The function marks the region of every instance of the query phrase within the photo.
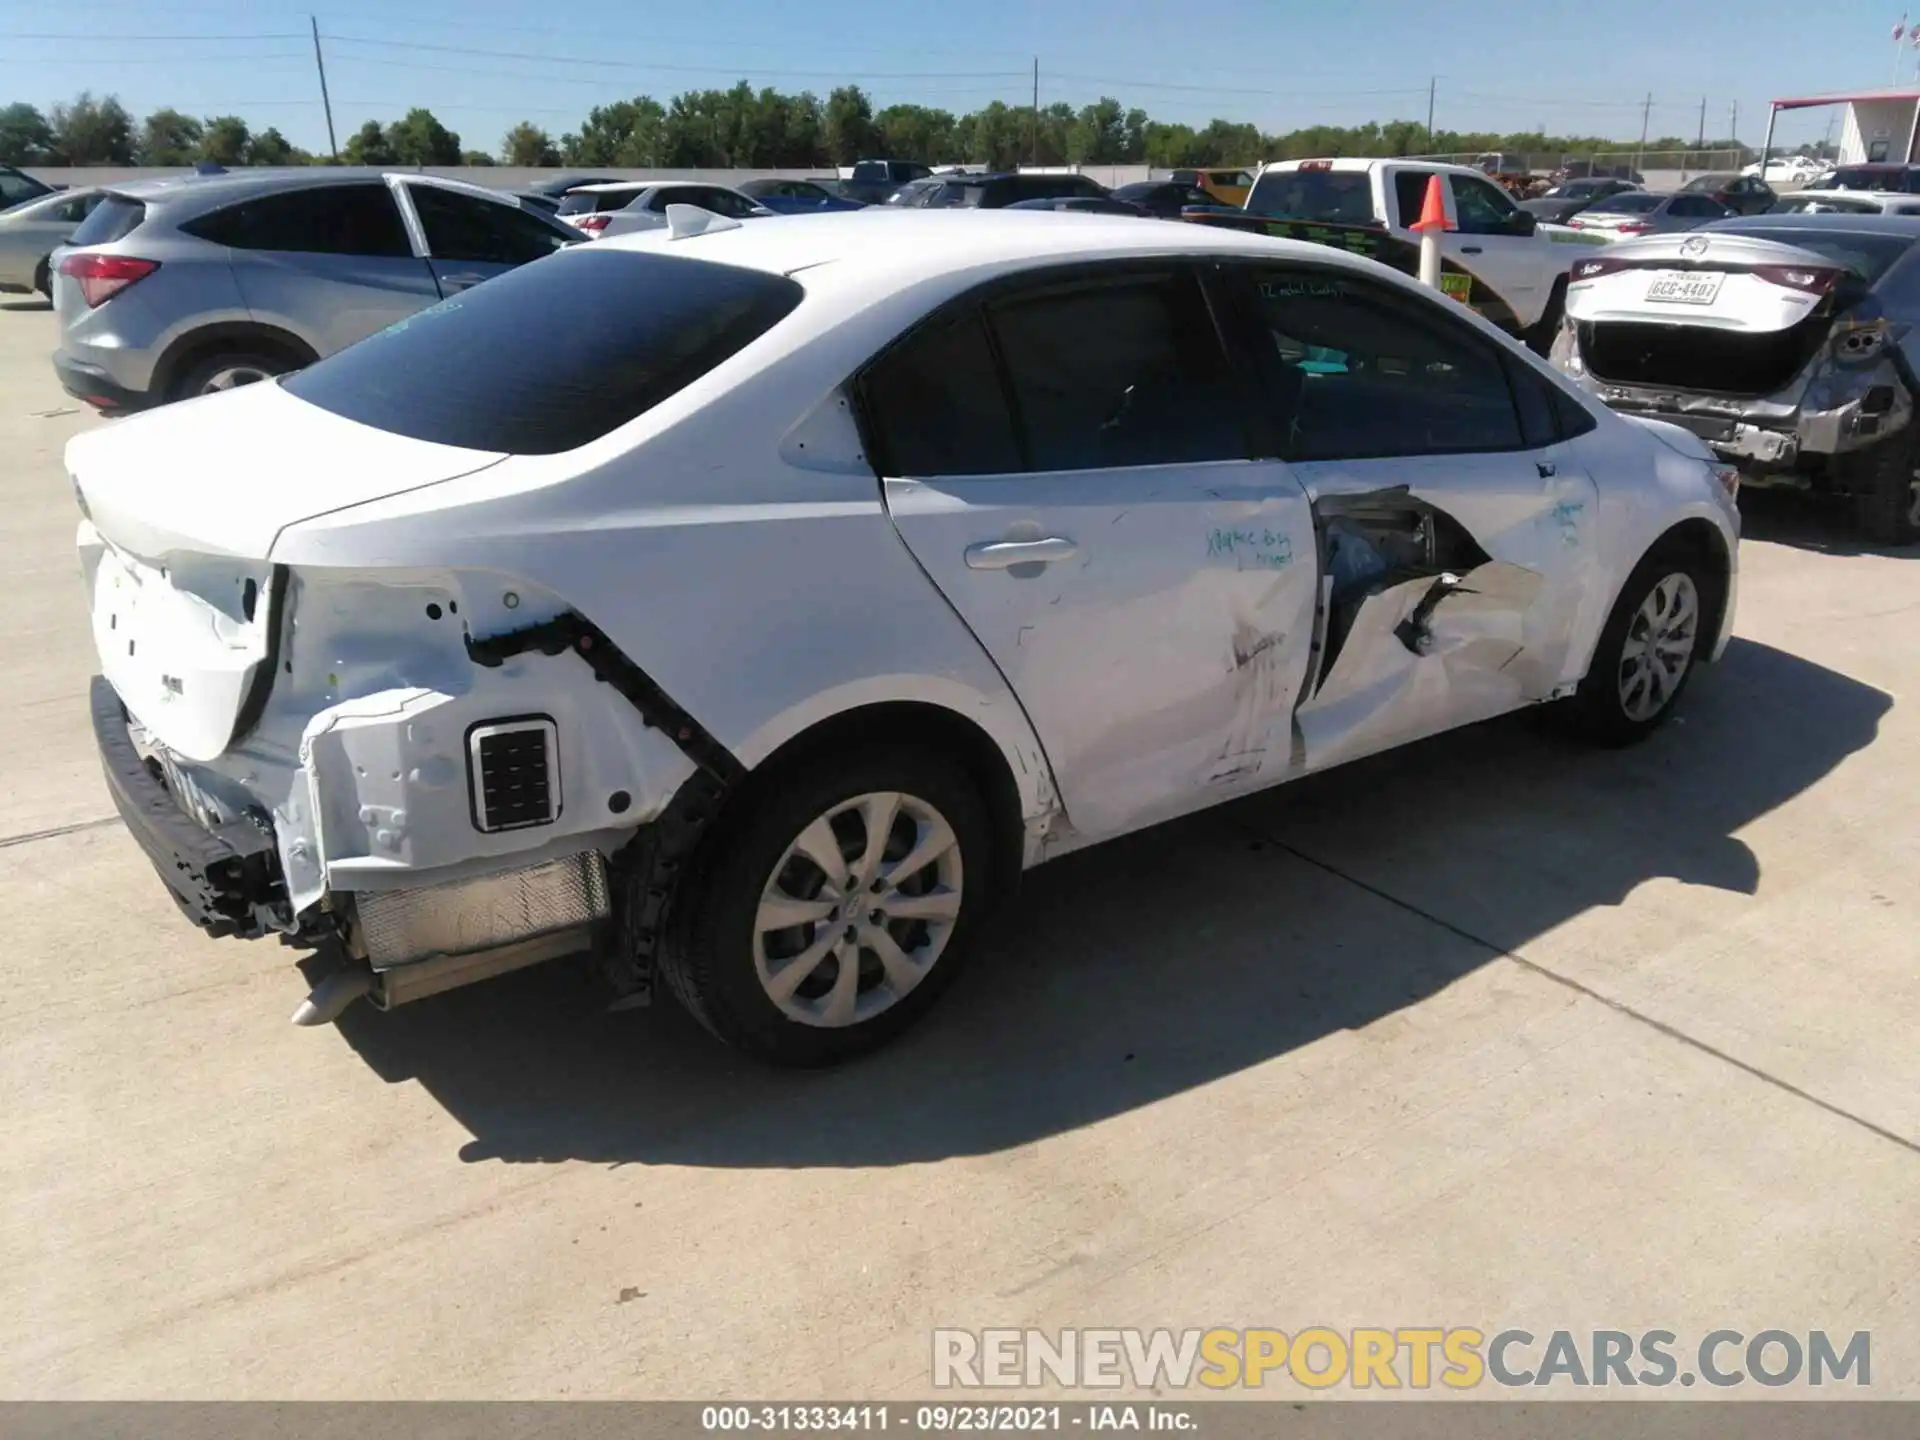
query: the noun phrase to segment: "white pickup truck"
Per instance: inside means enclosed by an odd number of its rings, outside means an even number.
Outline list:
[[[1590,246],[1608,241],[1560,226],[1539,224],[1499,186],[1471,167],[1401,159],[1338,158],[1289,161],[1262,166],[1243,208],[1248,223],[1275,222],[1292,238],[1320,238],[1308,232],[1312,226],[1342,227],[1347,233],[1325,238],[1412,272],[1418,235],[1410,228],[1419,218],[1431,178],[1440,177],[1450,228],[1441,240],[1449,290],[1491,320],[1546,354],[1562,318],[1568,269]],[[1369,244],[1355,229],[1383,231],[1403,244]]]

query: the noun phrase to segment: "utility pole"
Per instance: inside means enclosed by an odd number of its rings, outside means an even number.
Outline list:
[[[310,23],[320,87],[328,132],[330,150],[336,163],[340,160],[324,69],[324,64],[317,24],[317,17],[310,15]]]
[[[1038,56],[1033,59],[1032,84],[1032,102],[1030,114],[1030,163],[1037,166],[1038,162],[1038,113],[1039,81]]]
[[[1636,171],[1644,169],[1644,157],[1649,131],[1651,106],[1653,102],[1653,96],[1650,91],[1643,106],[1643,125],[1639,151],[1634,167]]]
[[[1427,138],[1426,148],[1429,153],[1433,153],[1435,145],[1434,130],[1435,106],[1435,97],[1437,85],[1437,76],[1430,77],[1429,94],[1429,101],[1426,126]]]
[[[1703,96],[1700,109],[1700,116],[1697,143],[1697,147],[1704,151],[1705,145],[1705,130],[1707,107],[1707,99]]]

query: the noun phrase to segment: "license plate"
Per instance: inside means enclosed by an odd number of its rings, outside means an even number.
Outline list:
[[[1649,283],[1645,298],[1650,302],[1709,306],[1714,303],[1725,279],[1724,272],[1676,272],[1668,271],[1656,273]]]

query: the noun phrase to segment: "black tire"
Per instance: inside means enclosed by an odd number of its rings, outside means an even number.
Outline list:
[[[220,376],[256,372],[256,379],[265,379],[299,368],[282,357],[265,353],[236,350],[214,354],[196,362],[183,373],[173,387],[172,399],[178,401],[211,392],[210,388]],[[256,383],[249,380],[240,380],[237,384]],[[237,388],[223,385],[217,388]]]
[[[1885,546],[1908,546],[1920,541],[1920,482],[1914,435],[1910,429],[1850,457],[1848,481],[1857,529],[1872,543]]]
[[[49,261],[51,256],[41,258],[36,267],[33,280],[33,288],[51,303],[52,298]]]
[[[1542,357],[1549,356],[1565,312],[1567,281],[1564,276],[1556,280],[1547,304],[1535,326],[1527,333],[1526,342],[1529,348]]]
[[[967,769],[933,750],[903,744],[817,753],[779,775],[757,777],[737,816],[712,836],[685,878],[660,950],[658,966],[666,985],[711,1033],[757,1059],[784,1067],[817,1067],[837,1063],[883,1045],[914,1023],[957,978],[977,932],[993,909],[996,860],[990,814]],[[760,978],[755,923],[763,894],[796,862],[782,860],[808,826],[850,799],[877,792],[898,792],[944,817],[958,843],[960,908],[945,943],[917,984],[868,1019],[831,1027],[795,1019],[777,1005]],[[799,986],[803,1003],[828,1003],[806,998],[807,987],[831,989],[841,962],[829,952]],[[862,997],[879,997],[879,957],[863,948],[854,975]],[[803,952],[808,942],[823,942],[838,920],[773,935],[789,949]],[[842,852],[858,845],[843,838]]]
[[[1589,743],[1606,747],[1621,747],[1641,741],[1666,722],[1674,712],[1696,668],[1711,648],[1715,637],[1707,629],[1708,620],[1719,613],[1721,584],[1691,548],[1668,544],[1651,551],[1630,574],[1603,629],[1587,673],[1574,696],[1561,705],[1558,716],[1571,734]],[[1691,587],[1693,611],[1691,643],[1677,681],[1655,686],[1660,701],[1651,714],[1629,709],[1627,695],[1645,693],[1630,689],[1626,673],[1629,641],[1646,643],[1641,611],[1659,586],[1680,575]]]

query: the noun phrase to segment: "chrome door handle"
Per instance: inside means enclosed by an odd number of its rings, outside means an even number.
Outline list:
[[[963,555],[967,568],[979,570],[1003,570],[1024,564],[1042,564],[1070,559],[1077,554],[1077,545],[1068,538],[1051,537],[1029,541],[982,542],[967,547]]]
[[[1476,255],[1482,253],[1484,247],[1478,246],[1464,246],[1461,253]]]

